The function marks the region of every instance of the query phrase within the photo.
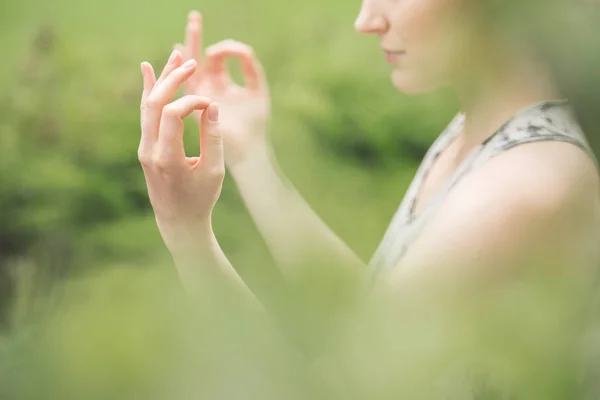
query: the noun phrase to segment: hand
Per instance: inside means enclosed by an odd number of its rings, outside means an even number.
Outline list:
[[[189,14],[186,35],[185,45],[176,45],[176,49],[182,52],[186,60],[195,59],[198,64],[196,71],[186,82],[185,88],[187,95],[207,96],[220,104],[220,123],[225,149],[225,159],[229,167],[243,159],[258,146],[266,145],[267,127],[270,116],[270,101],[267,82],[260,64],[254,55],[252,48],[242,43],[231,40],[222,41],[206,49],[205,58],[201,57],[202,45],[202,15],[194,11]],[[226,61],[231,56],[240,60],[245,82],[245,87],[236,85],[227,71]]]
[[[141,104],[141,139],[138,151],[138,156],[144,172],[150,200],[160,232],[168,248],[172,251],[181,246],[186,246],[195,240],[195,235],[205,233],[210,227],[210,220],[213,208],[220,194],[225,171],[222,140],[219,129],[219,106],[208,98],[191,95],[185,96],[170,103],[180,86],[195,73],[197,66],[195,61],[191,60],[182,65],[182,54],[175,50],[157,81],[152,66],[144,61],[141,66],[144,86]],[[202,152],[199,157],[186,157],[183,144],[184,118],[196,110],[200,113],[200,141]]]

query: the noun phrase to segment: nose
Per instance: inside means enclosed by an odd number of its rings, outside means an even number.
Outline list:
[[[355,30],[360,33],[369,34],[381,34],[385,33],[388,29],[388,23],[384,16],[379,13],[376,13],[373,8],[363,3],[363,5],[355,21],[354,26]]]

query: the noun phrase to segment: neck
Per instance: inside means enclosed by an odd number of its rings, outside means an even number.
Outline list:
[[[522,110],[532,105],[543,101],[559,99],[560,95],[545,68],[539,64],[531,61],[506,62],[509,58],[504,56],[502,60],[492,60],[485,67],[470,71],[469,76],[454,86],[462,110],[465,114],[465,122],[463,134],[466,144],[474,145],[483,141],[491,135],[506,121]]]

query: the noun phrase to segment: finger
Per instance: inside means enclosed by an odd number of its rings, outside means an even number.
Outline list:
[[[161,166],[166,166],[180,164],[184,163],[186,158],[184,149],[183,138],[184,124],[183,119],[189,115],[195,110],[201,110],[206,109],[211,102],[209,99],[199,96],[189,95],[178,99],[164,107],[162,114],[157,144],[155,148],[154,161]]]
[[[250,47],[249,50],[243,52],[240,56],[242,70],[246,86],[246,88],[252,91],[256,91],[265,90],[267,86],[266,76],[263,68],[260,62],[256,57],[253,50]]]
[[[180,43],[176,43],[173,48],[173,49],[182,53],[183,55],[184,53],[184,58],[187,62],[188,57],[187,59],[186,53],[186,49],[184,45]]]
[[[210,75],[210,80],[219,88],[224,88],[232,84],[231,78],[227,68],[226,60],[230,56],[231,40],[226,40],[210,46],[206,51],[205,68],[205,74]]]
[[[189,60],[181,66],[177,68],[171,73],[161,82],[157,82],[152,92],[148,97],[146,104],[148,109],[158,113],[164,106],[170,102],[177,92],[180,86],[194,73],[196,66],[195,60]]]
[[[150,63],[144,62],[141,65],[141,70],[143,78],[143,90],[141,102],[141,139],[139,151],[141,156],[147,151],[148,145],[158,136],[158,122],[152,115],[147,113],[147,100],[155,85],[156,79],[154,71]]]
[[[147,62],[141,62],[141,71],[143,79],[143,86],[142,101],[143,103],[151,92],[156,82],[155,74],[152,66]]]
[[[174,97],[181,83],[193,73],[195,66],[195,61],[191,61],[190,65],[178,67],[161,82],[157,81],[152,90],[141,106],[142,110],[142,123],[143,139],[140,145],[140,150],[148,151],[157,140],[162,110],[165,105]]]
[[[157,86],[162,82],[176,69],[182,65],[183,59],[182,55],[179,51],[175,50],[171,53],[168,61],[156,83]]]
[[[207,51],[207,70],[215,74],[223,74],[223,70],[226,74],[226,59],[230,57],[239,58],[246,86],[250,90],[260,90],[266,87],[266,78],[262,66],[254,54],[253,49],[249,46],[240,42],[231,40],[227,40],[210,47]]]
[[[188,92],[193,92],[195,88],[197,88],[200,82],[202,71],[202,40],[203,36],[202,21],[202,16],[199,12],[194,10],[188,14],[188,21],[186,26],[185,41],[185,45],[181,45],[181,51],[184,56],[186,61],[190,59],[194,59],[198,62],[198,67],[194,75],[190,79],[187,86]]]
[[[217,103],[211,102],[210,104],[202,114],[200,125],[201,134],[200,138],[201,152],[201,156],[200,156],[202,164],[214,170],[220,170],[224,169],[224,159],[222,138],[220,133],[219,118],[219,108]]]
[[[188,21],[186,29],[185,48],[185,52],[183,53],[187,59],[195,59],[201,66],[201,54],[203,34],[202,29],[202,16],[199,12],[194,10],[189,13],[188,17]]]
[[[193,93],[194,91],[198,86],[201,72],[200,71],[200,66],[198,66],[195,73],[187,80],[184,84],[188,93]],[[182,44],[175,44],[174,49],[181,52],[183,54],[185,54],[186,50],[185,46]]]

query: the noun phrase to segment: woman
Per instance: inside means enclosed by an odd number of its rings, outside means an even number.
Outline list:
[[[358,32],[377,36],[384,57],[390,65],[393,85],[404,93],[421,93],[449,85],[459,98],[462,110],[432,145],[367,270],[361,261],[317,216],[277,170],[267,137],[270,103],[266,78],[250,46],[230,40],[213,45],[201,55],[202,22],[199,12],[189,14],[185,46],[179,44],[157,81],[150,65],[143,62],[142,135],[139,153],[159,229],[186,285],[201,284],[206,273],[251,296],[220,249],[211,229],[211,212],[219,196],[226,164],[238,187],[244,201],[282,272],[290,281],[301,277],[307,255],[324,258],[328,265],[342,266],[395,292],[403,285],[421,279],[480,287],[517,276],[524,266],[548,263],[561,267],[577,265],[582,269],[568,274],[590,277],[598,259],[597,237],[600,224],[599,179],[593,155],[547,67],[526,44],[516,43],[484,20],[479,4],[454,0],[364,0],[354,26]],[[182,147],[183,118],[194,111],[201,123],[201,157],[186,158]],[[246,84],[244,88],[233,84],[224,63],[228,57],[240,58]],[[187,96],[171,102],[180,85],[185,85]]]

